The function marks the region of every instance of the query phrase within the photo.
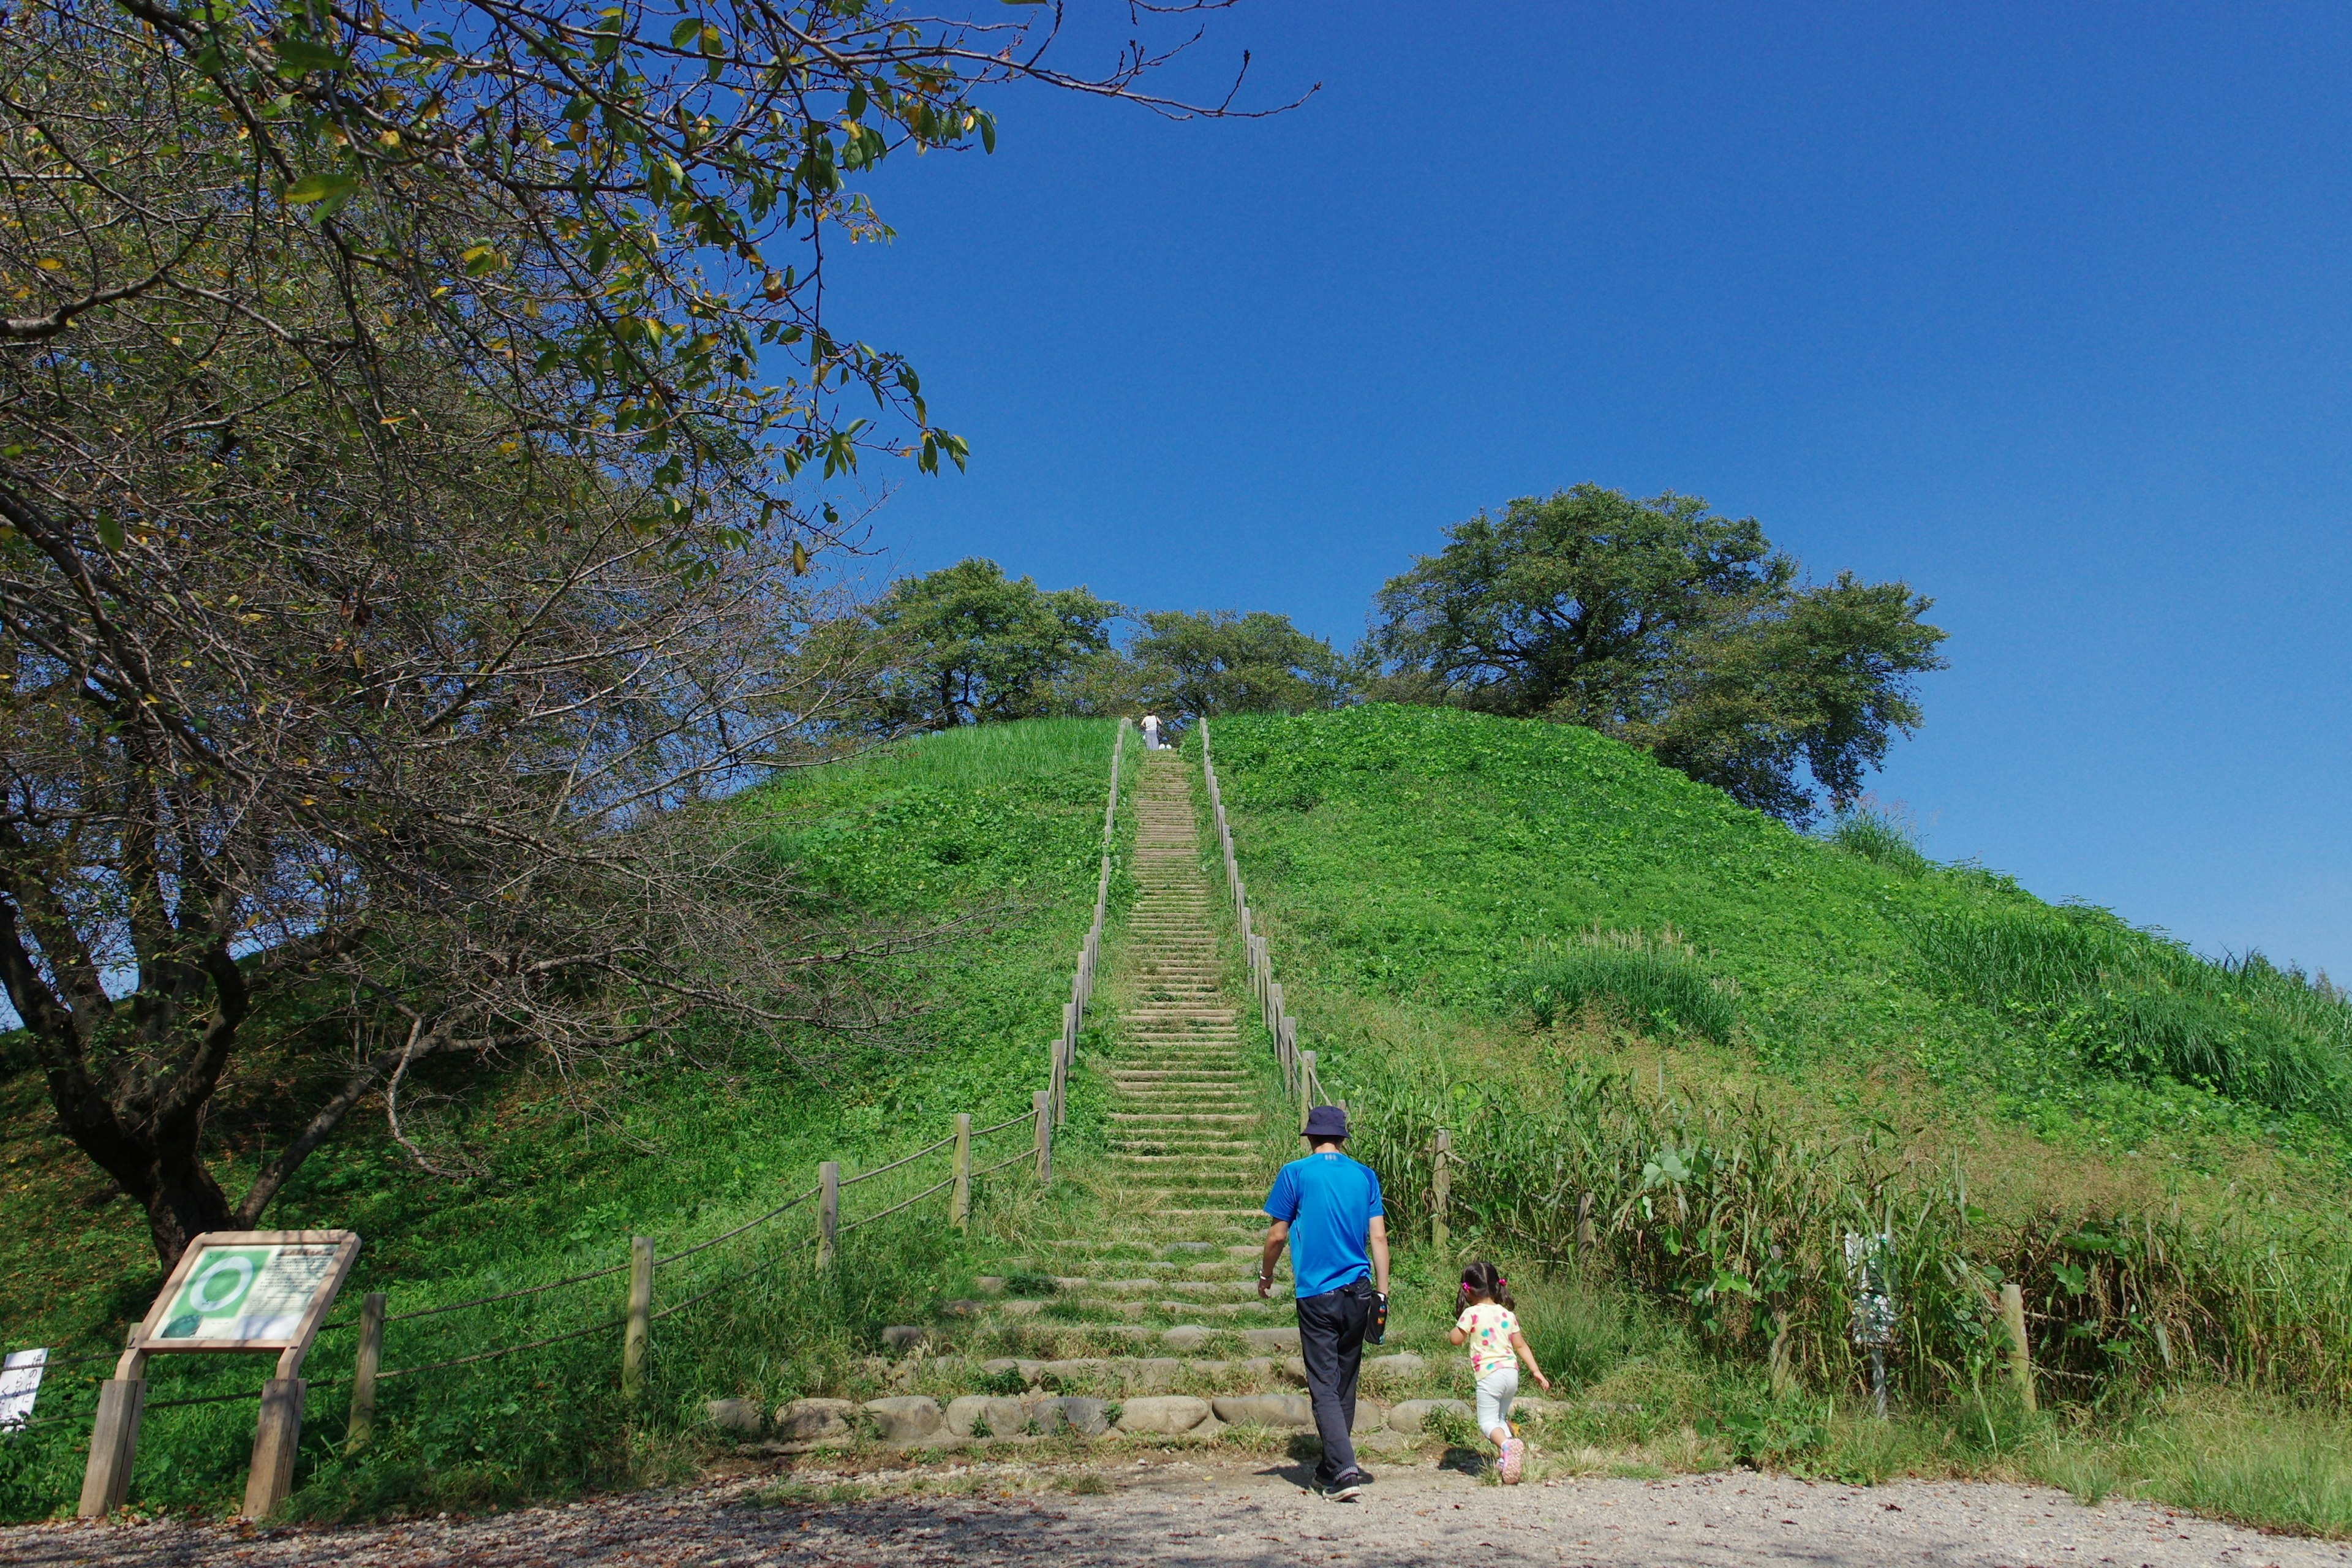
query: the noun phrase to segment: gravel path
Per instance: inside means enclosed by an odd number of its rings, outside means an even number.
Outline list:
[[[1338,1563],[1470,1568],[1511,1564],[1717,1568],[2045,1568],[2090,1563],[2131,1568],[2284,1568],[2352,1564],[2347,1546],[2268,1536],[2136,1502],[2082,1509],[2062,1492],[2003,1485],[1909,1482],[1862,1489],[1738,1472],[1664,1481],[1566,1479],[1503,1491],[1448,1472],[1391,1470],[1356,1505],[1329,1504],[1298,1490],[1292,1469],[1212,1470],[1186,1461],[1150,1461],[1111,1474],[1102,1494],[890,1495],[865,1501],[758,1504],[759,1479],[501,1515],[340,1530],[268,1530],[171,1523],[108,1527],[47,1525],[0,1531],[0,1561],[32,1568],[89,1563],[111,1568],[337,1563],[353,1568],[658,1568],[783,1563],[815,1568],[1013,1568],[1045,1561],[1059,1568],[1143,1563],[1167,1568]],[[1037,1482],[1036,1472],[980,1467],[934,1480],[1000,1488]]]

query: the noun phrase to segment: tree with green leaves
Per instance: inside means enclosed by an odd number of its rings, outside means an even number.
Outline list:
[[[898,583],[874,611],[891,670],[887,712],[897,723],[933,729],[1033,716],[1052,707],[1052,687],[1076,664],[1110,647],[1109,623],[1121,613],[1119,605],[1096,596],[1084,587],[1048,592],[1030,577],[1011,580],[994,561],[972,557],[945,569]]]
[[[1297,629],[1287,616],[1263,611],[1244,614],[1228,611],[1193,613],[1169,611],[1147,613],[1140,617],[1144,629],[1128,648],[1140,703],[1168,715],[1187,718],[1240,712],[1301,712],[1340,706],[1352,699],[1347,663],[1327,642]]]
[[[840,962],[872,933],[827,931],[769,875],[744,875],[705,801],[815,755],[869,697],[866,653],[805,575],[842,528],[822,486],[869,457],[961,463],[964,444],[932,418],[913,368],[826,314],[826,253],[888,232],[857,186],[889,153],[987,147],[990,89],[1023,80],[1188,112],[1147,90],[1148,45],[1090,75],[1049,64],[1055,13],[942,17],[885,0],[509,4],[507,0],[28,0],[0,17],[0,979],[31,1035],[62,1131],[142,1205],[166,1262],[196,1230],[252,1225],[322,1137],[373,1097],[422,1163],[465,1168],[400,1109],[420,1061],[541,1059],[583,1094],[626,1075],[632,1052],[726,1038],[796,1050],[803,1026],[871,1023]],[[291,1144],[224,1153],[207,1109],[247,1066],[258,1022],[299,1002],[325,1024],[287,1042],[282,1080],[307,1119]],[[218,1173],[257,1165],[236,1194]]]
[[[1696,498],[1668,493],[1644,501],[1591,483],[1542,498],[1522,498],[1448,530],[1446,546],[1381,589],[1369,655],[1385,662],[1379,689],[1593,727],[1641,743],[1680,770],[1794,822],[1809,821],[1824,797],[1840,805],[1858,795],[1864,773],[1882,763],[1891,735],[1922,722],[1914,678],[1944,666],[1935,650],[1947,634],[1921,619],[1933,604],[1899,583],[1866,584],[1845,574],[1825,585],[1801,583],[1797,563],[1773,549],[1755,519],[1725,519]]]

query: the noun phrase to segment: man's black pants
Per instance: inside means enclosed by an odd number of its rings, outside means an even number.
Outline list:
[[[1297,1311],[1310,1399],[1324,1453],[1316,1475],[1318,1483],[1329,1485],[1358,1468],[1351,1436],[1364,1341],[1375,1299],[1371,1282],[1366,1278],[1335,1290],[1297,1300]]]

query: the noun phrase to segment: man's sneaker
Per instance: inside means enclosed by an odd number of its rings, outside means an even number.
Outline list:
[[[1355,1501],[1360,1497],[1363,1487],[1371,1478],[1360,1468],[1349,1472],[1322,1489],[1326,1497],[1334,1501]]]
[[[1501,1479],[1505,1485],[1515,1485],[1521,1481],[1524,1472],[1525,1444],[1523,1439],[1514,1436],[1506,1440],[1501,1447],[1499,1468]]]

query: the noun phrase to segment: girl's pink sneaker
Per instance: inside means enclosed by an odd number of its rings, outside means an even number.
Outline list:
[[[1505,1485],[1517,1485],[1522,1480],[1524,1470],[1525,1442],[1514,1436],[1503,1444],[1499,1464],[1500,1478]]]

